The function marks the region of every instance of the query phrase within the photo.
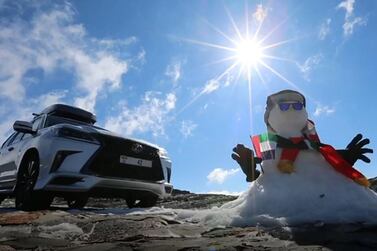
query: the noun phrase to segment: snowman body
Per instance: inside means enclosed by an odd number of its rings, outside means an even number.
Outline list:
[[[368,188],[362,186],[334,170],[318,152],[312,149],[300,151],[295,163],[295,171],[289,174],[283,173],[277,168],[278,159],[281,153],[281,149],[277,149],[276,154],[276,159],[263,161],[262,165],[264,172],[251,186],[244,199],[246,200],[241,211],[241,215],[248,216],[252,215],[257,217],[262,215],[277,219],[282,218],[286,219],[290,223],[318,222],[318,221],[330,223],[363,222],[370,222],[371,218],[377,217],[377,194]]]
[[[261,217],[265,219],[281,219],[289,224],[315,222],[341,223],[377,221],[377,194],[369,188],[360,185],[335,170],[316,149],[312,149],[308,143],[309,149],[300,150],[293,164],[294,168],[288,173],[283,172],[278,167],[283,148],[276,147],[275,158],[262,161],[263,174],[252,183],[248,191],[233,204],[243,219],[251,218],[245,222],[258,222]],[[293,105],[288,109],[283,111],[279,106],[279,102],[305,102],[295,93],[290,93],[281,97],[276,102],[265,118],[269,130],[283,138],[303,137],[303,130],[307,124],[308,116],[304,106],[300,109],[293,109]]]

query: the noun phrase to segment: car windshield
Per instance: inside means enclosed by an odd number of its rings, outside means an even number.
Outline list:
[[[64,124],[81,125],[91,126],[93,127],[100,130],[109,131],[107,130],[93,125],[85,122],[72,119],[58,116],[50,115],[48,117],[47,115],[45,126],[43,127],[49,127],[57,124],[61,124],[66,123]]]
[[[58,116],[50,115],[51,116],[47,116],[45,126],[43,127],[49,127],[58,124],[63,124],[63,123],[75,125],[90,125],[90,124],[80,121],[68,118]]]

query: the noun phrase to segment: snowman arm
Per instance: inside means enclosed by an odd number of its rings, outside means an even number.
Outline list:
[[[345,160],[351,165],[354,165],[359,159],[367,163],[370,163],[370,159],[364,154],[368,153],[373,153],[373,149],[363,147],[370,143],[370,140],[367,138],[363,138],[362,134],[357,134],[351,141],[347,146],[346,149],[337,150],[337,151],[343,158]]]
[[[262,162],[262,158],[256,157],[254,157],[255,164],[261,164]]]
[[[231,156],[240,166],[243,172],[245,173],[247,182],[250,182],[256,179],[260,175],[260,171],[256,170],[256,165],[261,163],[262,159],[259,158],[254,156],[254,152],[250,149],[241,144],[238,144],[237,146],[233,148],[233,152]]]

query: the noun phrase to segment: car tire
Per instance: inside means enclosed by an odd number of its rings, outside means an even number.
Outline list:
[[[70,209],[83,209],[87,203],[88,199],[88,196],[79,196],[75,197],[67,198],[67,204]]]
[[[39,161],[36,156],[30,155],[23,163],[18,174],[17,183],[15,191],[15,199],[16,209],[26,211],[30,211],[49,208],[52,201],[53,197],[46,193],[39,191],[35,191],[34,188],[38,178],[39,172]]]
[[[5,199],[7,197],[4,195],[0,195],[0,206],[1,204]]]
[[[128,208],[134,208],[137,203],[135,202],[137,202],[135,198],[127,197],[129,198],[125,198]]]
[[[141,208],[146,208],[155,206],[157,202],[158,198],[158,196],[154,195],[148,195],[150,196],[145,196],[137,200],[137,199],[131,197],[127,198],[126,199],[127,206],[130,208],[136,208],[134,207]]]
[[[152,207],[156,205],[158,198],[158,196],[154,195],[149,195],[151,196],[146,196],[142,198],[138,204],[138,207],[145,208]]]

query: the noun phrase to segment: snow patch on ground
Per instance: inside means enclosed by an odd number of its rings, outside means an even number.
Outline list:
[[[214,207],[210,209],[174,209],[155,207],[144,209],[137,208],[129,209],[116,208],[98,209],[93,209],[96,214],[111,215],[156,215],[182,222],[200,223],[209,227],[246,226],[292,226],[304,224],[320,225],[325,224],[339,224],[360,223],[368,225],[377,223],[377,193],[370,189],[362,186],[334,170],[319,153],[312,151],[305,151],[300,153],[295,162],[295,171],[290,174],[282,173],[276,168],[277,160],[263,161],[263,174],[256,180],[250,184],[248,191],[244,192],[235,200],[229,202],[220,207]],[[81,213],[81,211],[70,210],[70,214]],[[76,229],[76,233],[81,233],[82,229]],[[278,151],[275,158],[279,159]]]
[[[32,231],[32,227],[31,226],[15,225],[17,226],[11,225],[7,226],[7,225],[3,226],[0,226],[0,237],[5,236],[26,237],[30,235]],[[0,240],[0,241],[4,241],[1,237]]]
[[[249,190],[242,194],[235,200],[227,203],[222,206],[206,210],[194,210],[153,208],[145,210],[135,210],[129,214],[164,214],[173,215],[179,220],[219,227],[232,226],[254,226],[258,225],[269,226],[291,226],[303,224],[343,224],[352,223],[377,224],[377,194],[370,189],[358,184],[334,170],[316,151],[305,151],[297,157],[295,164],[295,172],[290,174],[282,173],[276,168],[277,160],[265,161],[263,165],[264,173],[250,185]]]
[[[39,236],[44,238],[59,239],[71,239],[77,236],[84,234],[83,230],[81,228],[74,224],[66,223],[61,223],[61,224],[50,226],[38,226],[37,230],[40,231],[40,232]]]

